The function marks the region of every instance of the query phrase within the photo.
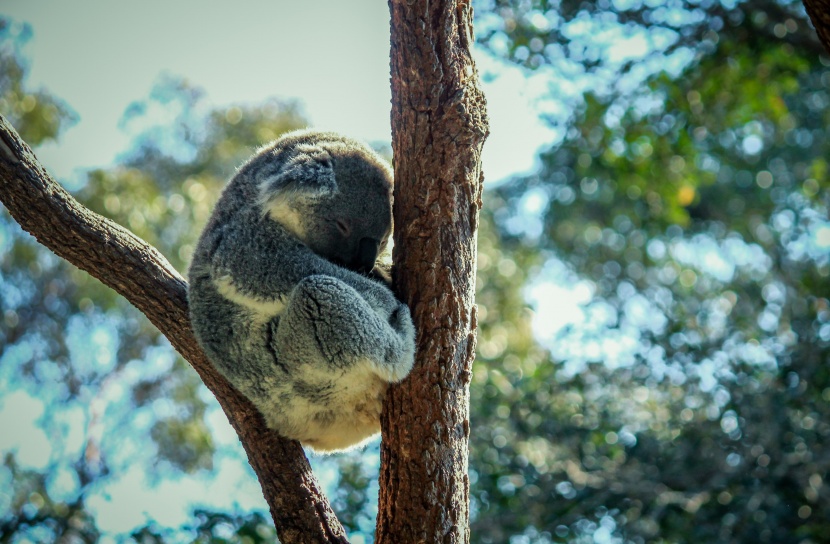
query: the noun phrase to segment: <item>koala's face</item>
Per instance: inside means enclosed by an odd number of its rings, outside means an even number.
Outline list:
[[[392,191],[387,172],[366,164],[360,157],[334,157],[333,164],[337,188],[333,194],[321,198],[298,203],[298,209],[302,226],[301,239],[312,251],[342,266],[363,273],[371,271],[379,253],[387,244],[392,224]]]
[[[379,253],[386,246],[392,226],[392,182],[391,171],[371,149],[360,143],[331,133],[302,131],[283,138],[264,151],[252,164],[258,163],[261,174],[257,176],[263,212],[282,225],[317,254],[331,261],[358,272],[367,273],[372,270]]]

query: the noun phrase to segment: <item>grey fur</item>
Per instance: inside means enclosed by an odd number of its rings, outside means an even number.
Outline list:
[[[413,367],[415,330],[407,306],[397,300],[385,283],[389,275],[381,265],[375,266],[379,251],[385,247],[391,230],[391,173],[388,166],[367,146],[337,134],[313,131],[292,132],[265,147],[240,168],[224,190],[197,245],[189,273],[189,302],[194,333],[214,366],[262,412],[268,425],[284,437],[296,439],[318,451],[342,451],[378,433],[381,404],[388,384],[402,380]]]

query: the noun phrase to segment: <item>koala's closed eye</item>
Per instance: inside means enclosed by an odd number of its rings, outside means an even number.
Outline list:
[[[348,238],[351,233],[351,228],[347,222],[341,219],[336,219],[335,222],[338,230],[343,238]]]

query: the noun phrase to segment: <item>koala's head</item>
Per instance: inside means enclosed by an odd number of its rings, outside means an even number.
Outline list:
[[[372,269],[379,253],[387,244],[392,224],[392,175],[389,167],[369,146],[336,134],[312,131],[301,131],[288,134],[263,150],[255,161],[264,160],[256,175],[263,212],[282,225],[318,255],[355,271],[366,273]]]

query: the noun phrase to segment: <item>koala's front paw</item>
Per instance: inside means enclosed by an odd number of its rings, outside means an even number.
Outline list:
[[[414,346],[415,340],[415,329],[413,324],[408,306],[400,302],[397,307],[393,311],[389,318],[389,325],[396,331],[403,341]]]
[[[373,310],[378,317],[383,321],[391,324],[392,317],[400,303],[394,296],[391,291],[380,283],[373,281],[370,289],[368,289],[362,292],[363,297]]]
[[[415,328],[411,318],[409,309],[405,304],[399,303],[389,317],[389,324],[395,332],[397,337],[386,357],[384,372],[386,379],[391,382],[398,382],[407,376],[413,367],[415,351]]]

